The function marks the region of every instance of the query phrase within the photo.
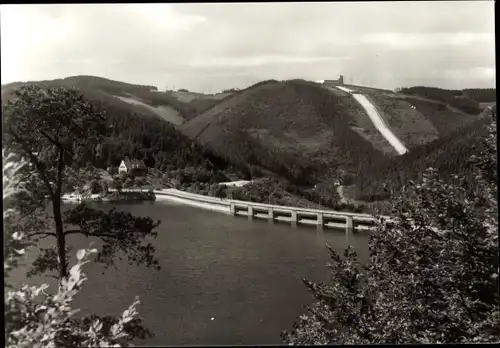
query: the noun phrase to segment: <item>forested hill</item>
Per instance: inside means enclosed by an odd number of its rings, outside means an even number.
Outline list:
[[[298,184],[313,185],[327,176],[340,178],[345,171],[355,176],[365,164],[385,161],[385,154],[374,147],[372,143],[354,129],[357,118],[363,118],[364,111],[358,103],[350,96],[335,95],[318,84],[301,80],[279,81],[270,80],[261,82],[244,90],[238,92],[180,127],[182,131],[192,139],[196,140],[236,163],[247,163],[277,174]]]
[[[107,120],[113,127],[112,134],[106,141],[101,152],[95,159],[95,165],[103,168],[108,165],[117,166],[125,156],[144,160],[145,164],[149,167],[156,168],[164,171],[168,168],[183,168],[189,166],[203,166],[209,162],[214,162],[223,169],[228,165],[225,161],[213,155],[203,147],[186,137],[172,125],[159,119],[151,118],[146,118],[142,115],[135,113],[123,113],[118,109],[101,104],[102,108],[106,110]]]
[[[482,108],[481,104],[496,102],[496,90],[492,88],[486,89],[475,89],[453,90],[449,90],[432,87],[417,86],[413,87],[401,89],[401,93],[409,95],[418,95],[433,100],[445,103],[471,114],[478,114]]]
[[[26,83],[42,85],[72,87],[76,88],[88,99],[94,101],[101,101],[120,109],[124,112],[135,112],[142,115],[159,118],[178,125],[194,117],[200,113],[216,104],[230,93],[214,95],[206,95],[198,93],[194,94],[191,98],[185,98],[185,92],[158,92],[157,87],[153,86],[131,84],[99,77],[91,76],[73,76],[68,78],[45,81],[35,81]],[[2,86],[2,96],[9,91],[23,84],[24,83],[13,83]]]
[[[326,88],[319,84],[302,80],[277,81],[271,80],[262,82],[233,94],[195,118],[179,126],[185,134],[235,162],[252,164],[280,174],[295,182],[313,185],[328,178],[342,181],[349,177],[356,177],[374,168],[383,167],[390,157],[396,155],[394,150],[375,128],[364,110],[352,96],[334,88]],[[363,89],[362,93],[372,101],[393,131],[411,151],[423,145],[465,126],[478,119],[476,109],[472,111],[475,115],[427,98],[373,89]]]
[[[333,193],[336,181],[348,186],[355,180],[358,198],[373,200],[380,194],[381,183],[387,181],[397,187],[408,178],[412,178],[427,166],[459,168],[480,129],[477,117],[451,108],[447,104],[419,96],[383,91],[374,91],[365,93],[375,104],[392,129],[411,149],[409,154],[396,159],[394,151],[371,123],[363,108],[348,94],[322,87],[318,84],[302,80],[278,81],[263,81],[246,89],[213,95],[213,102],[200,103],[207,96],[184,90],[170,93],[157,92],[153,86],[141,86],[89,76],[76,76],[60,80],[32,82],[37,85],[76,87],[84,97],[106,112],[108,123],[113,126],[112,132],[99,150],[90,149],[85,157],[80,159],[82,165],[92,164],[97,167],[117,166],[125,156],[144,160],[147,166],[165,172],[183,168],[192,173],[203,173],[221,178],[220,174],[245,179],[268,176],[286,179],[293,186],[303,188],[326,186]],[[170,112],[178,104],[183,120],[191,118],[188,122],[175,125],[159,115],[159,108],[168,105]],[[2,86],[2,104],[6,101],[11,93],[23,82]],[[140,101],[148,107],[130,103]],[[198,109],[191,104],[196,99],[198,103]],[[487,100],[487,96],[478,97]]]
[[[248,178],[248,171],[245,166],[233,166],[223,159],[215,155],[208,149],[191,140],[176,129],[174,125],[159,118],[143,113],[139,110],[132,110],[107,98],[88,98],[89,94],[98,92],[87,89],[82,92],[83,96],[90,100],[95,106],[104,111],[108,122],[112,127],[112,133],[104,142],[98,151],[93,150],[93,144],[89,144],[89,150],[85,158],[80,158],[78,162],[82,165],[90,164],[98,168],[105,168],[110,165],[118,166],[122,159],[126,156],[143,160],[148,167],[156,168],[162,171],[192,167],[199,168],[199,171],[207,172],[221,176],[215,172],[234,173],[239,177]],[[10,84],[2,87],[2,107],[13,94],[14,90],[24,84]],[[56,81],[50,81],[44,84],[53,87],[60,86]],[[124,88],[131,88],[126,83]]]

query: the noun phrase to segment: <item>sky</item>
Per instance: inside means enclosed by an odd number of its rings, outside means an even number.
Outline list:
[[[1,82],[47,80],[77,75],[93,75],[131,83],[157,86],[159,90],[185,88],[192,91],[214,93],[227,88],[243,88],[263,80],[273,79],[282,80],[298,78],[309,80],[335,79],[342,74],[346,83],[393,89],[399,87],[422,85],[453,89],[495,87],[494,2],[490,1],[285,3],[89,4],[0,5]]]

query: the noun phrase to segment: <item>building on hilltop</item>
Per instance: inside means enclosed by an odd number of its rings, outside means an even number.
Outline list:
[[[134,170],[145,170],[147,169],[143,161],[138,160],[134,159],[130,159],[127,157],[125,157],[120,164],[118,171],[120,173],[128,173]]]
[[[325,80],[324,79],[323,84],[329,86],[334,86],[343,85],[344,83],[344,79],[343,75],[339,75],[338,79],[334,80]]]

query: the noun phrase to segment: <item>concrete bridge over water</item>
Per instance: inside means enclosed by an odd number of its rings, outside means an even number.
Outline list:
[[[363,231],[369,231],[376,225],[376,218],[369,214],[342,212],[335,211],[284,206],[219,198],[190,193],[174,189],[165,189],[163,190],[153,190],[157,200],[166,200],[227,214],[234,216],[242,216],[250,219],[260,219],[267,220],[271,223],[276,222],[284,222],[289,223],[293,226],[302,225],[312,225],[321,228],[328,228]],[[392,224],[392,219],[387,216],[383,216],[385,223]]]

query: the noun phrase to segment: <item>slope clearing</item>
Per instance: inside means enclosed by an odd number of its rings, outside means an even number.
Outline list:
[[[405,146],[400,140],[392,131],[386,123],[382,118],[378,112],[377,109],[370,100],[367,99],[366,96],[360,93],[356,93],[352,90],[341,86],[337,86],[336,88],[348,93],[362,106],[366,113],[377,130],[384,138],[394,149],[399,155],[406,153],[408,150]]]
[[[376,107],[378,112],[394,133],[406,146],[410,150],[435,140],[468,125],[477,120],[477,115],[469,114],[465,112],[440,101],[433,100],[417,95],[410,95],[383,90],[354,86],[349,86],[349,88],[366,96]]]
[[[204,111],[209,109],[217,104],[224,99],[229,97],[234,93],[230,92],[211,94],[205,94],[193,92],[179,91],[167,91],[166,94],[182,103],[188,104],[192,112],[185,113],[184,117],[186,120],[190,120],[200,114]]]
[[[343,97],[346,102],[345,105],[350,108],[348,111],[352,116],[354,120],[350,122],[350,128],[360,135],[366,140],[371,143],[374,148],[388,156],[393,156],[398,155],[391,145],[377,129],[366,113],[366,112],[352,96],[351,94],[340,89],[325,86],[324,88],[326,89],[331,93],[337,96]]]
[[[153,112],[162,118],[166,121],[171,123],[175,125],[181,125],[185,120],[181,115],[179,111],[168,105],[166,106],[161,105],[159,106],[152,106],[145,103],[132,96],[127,97],[117,96],[117,98],[127,103],[131,104],[135,106],[140,106],[144,108],[149,111]]]

